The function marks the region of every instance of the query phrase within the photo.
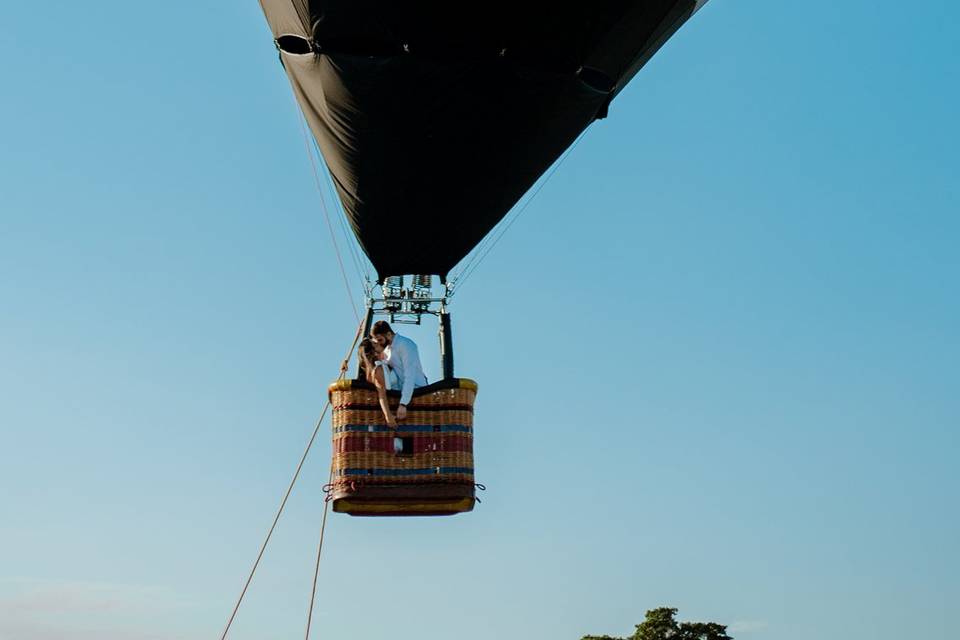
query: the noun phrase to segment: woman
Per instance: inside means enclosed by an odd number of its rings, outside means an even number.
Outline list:
[[[368,338],[364,338],[361,342],[359,348],[359,356],[365,379],[377,389],[380,405],[388,426],[393,429],[397,428],[396,420],[390,409],[387,394],[388,390],[399,388],[399,381],[396,373],[385,363],[380,360],[382,350],[378,349],[379,345]]]

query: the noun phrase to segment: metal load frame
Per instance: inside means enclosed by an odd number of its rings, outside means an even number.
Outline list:
[[[447,306],[453,290],[451,283],[442,279],[443,293],[441,297],[434,297],[432,291],[432,275],[412,275],[409,286],[405,286],[405,276],[389,276],[379,283],[375,283],[368,280],[365,287],[366,299],[366,315],[363,336],[369,335],[375,315],[388,317],[391,324],[421,324],[423,314],[438,316],[440,348],[443,379],[450,379],[454,377],[454,366],[451,321]],[[376,288],[380,288],[380,296],[376,295]]]

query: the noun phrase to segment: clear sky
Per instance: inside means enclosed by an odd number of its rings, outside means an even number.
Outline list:
[[[585,137],[454,299],[457,372],[480,382],[476,416],[477,479],[489,487],[475,513],[446,519],[371,520],[332,516],[319,586],[315,637],[575,640],[585,633],[628,634],[649,607],[675,605],[683,619],[725,622],[739,640],[951,638],[960,571],[958,493],[960,212],[958,6],[955,2],[776,2],[713,0],[665,46]],[[198,640],[218,637],[356,327],[321,212],[291,93],[257,3],[50,2],[7,6],[0,32],[0,640]],[[329,453],[326,434],[312,455],[230,636],[239,639],[295,638],[302,635]],[[437,376],[435,327],[409,334],[421,343],[428,375]]]

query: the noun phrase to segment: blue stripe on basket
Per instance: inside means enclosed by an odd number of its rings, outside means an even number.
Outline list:
[[[369,475],[380,476],[402,476],[425,475],[433,475],[438,473],[437,467],[427,467],[429,468],[406,469],[344,469],[338,470],[338,475],[357,476],[365,476]],[[474,469],[466,467],[439,467],[439,474],[473,474]]]
[[[471,427],[456,424],[446,425],[440,425],[438,429],[435,425],[408,425],[404,424],[397,430],[400,432],[434,432],[436,428],[440,433],[455,432],[468,433],[472,431]],[[383,425],[350,424],[334,428],[334,433],[353,432],[395,432],[390,427]]]

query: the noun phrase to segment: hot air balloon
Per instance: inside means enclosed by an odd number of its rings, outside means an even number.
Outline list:
[[[449,271],[471,251],[591,122],[606,117],[611,101],[655,53],[706,0],[598,0],[564,3],[491,2],[480,5],[372,0],[260,0],[281,60],[301,109],[321,151],[353,232],[377,273],[382,295],[368,297],[367,326],[375,314],[419,319],[425,312],[440,316],[444,380],[417,391],[407,422],[396,434],[388,433],[364,380],[339,381],[329,389],[334,407],[334,509],[359,515],[456,513],[473,508],[472,407],[477,384],[454,377],[448,294],[431,295],[431,276],[447,287]]]

